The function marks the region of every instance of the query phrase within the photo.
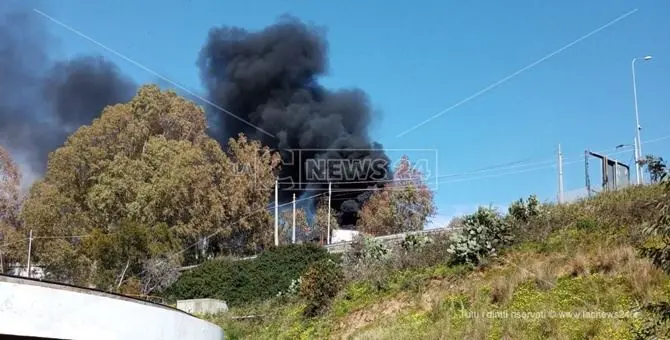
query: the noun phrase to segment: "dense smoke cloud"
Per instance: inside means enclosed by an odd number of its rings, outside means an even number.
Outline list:
[[[388,159],[380,146],[369,139],[368,130],[373,114],[367,95],[359,89],[330,90],[319,84],[318,78],[328,72],[327,43],[320,30],[292,18],[282,18],[279,22],[260,31],[250,32],[240,28],[222,27],[212,29],[198,59],[203,84],[211,101],[260,129],[254,127],[214,107],[207,107],[212,136],[225,145],[228,138],[244,133],[281,152],[283,160],[281,201],[287,201],[295,192],[299,195],[316,194],[326,189],[325,183],[306,178],[305,164],[308,159],[328,159],[355,161],[366,160],[383,161],[372,166],[366,162],[362,173],[338,175],[338,170],[329,166],[325,171],[328,179],[335,179],[333,207],[342,213],[341,224],[355,224],[356,213],[369,194],[365,189],[376,184],[371,182],[388,178]],[[51,60],[54,42],[46,32],[44,20],[31,11],[25,2],[6,0],[0,8],[0,144],[9,147],[39,175],[45,170],[48,153],[62,145],[67,136],[81,126],[89,123],[99,115],[105,106],[127,101],[134,95],[137,86],[120,72],[113,63],[97,56],[86,56],[60,61]],[[296,183],[292,190],[288,182]]]
[[[373,112],[366,94],[359,89],[331,91],[318,83],[318,77],[324,75],[328,68],[327,57],[327,43],[318,29],[304,24],[295,19],[286,17],[275,24],[257,32],[250,32],[240,28],[222,27],[212,29],[200,55],[199,64],[202,79],[210,100],[250,123],[246,123],[214,107],[209,108],[210,119],[214,124],[212,135],[222,142],[241,132],[260,140],[265,144],[282,152],[283,161],[293,163],[282,168],[282,182],[309,183],[310,179],[306,177],[306,160],[315,158],[356,161],[366,160],[381,161],[376,172],[370,167],[360,176],[342,176],[336,173],[338,169],[328,169],[328,178],[335,178],[335,191],[352,190],[347,193],[338,193],[338,198],[333,201],[335,208],[345,213],[341,222],[345,224],[355,224],[355,213],[366,196],[365,191],[359,190],[375,185],[369,181],[386,179],[388,175],[388,159],[379,145],[370,141],[368,131]],[[319,180],[291,191],[282,189],[282,197],[287,200],[294,191],[313,194],[326,189],[326,185]],[[337,183],[337,181],[350,181],[355,178],[355,183]],[[298,153],[291,150],[303,149]],[[286,183],[283,189],[290,189]]]
[[[0,8],[0,144],[7,146],[27,162],[31,172],[41,173],[45,170],[48,153],[62,145],[67,136],[79,127],[90,122],[99,115],[105,106],[129,100],[133,96],[136,86],[119,72],[115,65],[101,57],[85,56],[63,61],[52,61],[48,56],[55,42],[46,32],[42,19],[17,2],[7,0]]]

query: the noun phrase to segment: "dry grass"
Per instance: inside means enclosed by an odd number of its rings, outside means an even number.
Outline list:
[[[652,266],[647,259],[637,257],[633,248],[629,246],[613,247],[598,247],[594,249],[581,251],[573,256],[558,252],[552,254],[512,253],[498,261],[508,266],[492,266],[488,272],[474,272],[455,284],[434,284],[432,289],[424,293],[418,301],[412,301],[406,297],[401,307],[391,311],[380,304],[354,313],[355,322],[345,321],[341,326],[347,338],[364,339],[393,339],[419,332],[420,338],[449,339],[452,328],[462,322],[453,311],[462,309],[470,311],[489,310],[495,306],[503,308],[512,301],[520,286],[532,281],[539,292],[552,290],[557,287],[557,279],[572,279],[598,274],[623,280],[629,292],[619,292],[623,295],[628,293],[639,302],[651,301],[664,279],[664,274]],[[483,339],[489,337],[494,330],[502,338],[516,339],[526,333],[518,330],[529,325],[524,321],[498,320],[487,318],[467,319],[467,326],[452,330],[461,339]],[[546,327],[550,331],[542,337],[554,339],[567,339],[571,337],[556,330],[566,326],[553,319],[539,320],[539,328]],[[398,330],[398,324],[410,324],[414,322],[411,315],[424,315],[435,322],[428,330],[414,331],[406,329]],[[584,336],[600,334],[612,326],[601,320],[594,320],[581,328]],[[463,296],[468,302],[462,305],[444,302],[454,296]],[[582,300],[577,308],[597,309],[588,302]]]
[[[548,206],[541,218],[519,228],[521,242],[476,270],[463,275],[448,274],[437,277],[425,273],[426,269],[444,262],[443,247],[430,249],[417,258],[393,258],[381,265],[357,268],[359,281],[368,282],[366,288],[350,294],[352,300],[340,301],[348,306],[320,319],[291,324],[268,324],[248,330],[250,338],[269,338],[257,335],[275,327],[291,329],[294,338],[423,339],[510,339],[531,338],[556,339],[589,338],[608,339],[631,338],[627,320],[583,319],[566,320],[547,318],[534,320],[475,318],[465,318],[463,312],[528,310],[533,311],[557,308],[569,311],[612,310],[657,301],[670,286],[670,279],[647,260],[637,255],[635,247],[640,239],[642,227],[657,217],[658,213],[654,208],[660,193],[659,187],[635,187],[573,204]],[[408,268],[421,274],[412,277],[399,270]],[[314,329],[326,327],[325,335],[315,336]],[[377,285],[385,287],[381,293],[373,289]]]

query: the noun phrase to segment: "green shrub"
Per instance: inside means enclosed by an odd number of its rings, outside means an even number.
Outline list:
[[[384,259],[391,253],[391,249],[381,241],[373,237],[365,236],[358,236],[352,243],[350,247],[345,254],[345,260],[348,265],[354,265],[360,262],[377,261]]]
[[[426,235],[416,234],[408,234],[405,238],[401,243],[402,248],[407,251],[412,251],[417,250],[423,248],[426,244],[432,243],[432,239]]]
[[[526,203],[523,198],[521,198],[514,202],[509,206],[508,211],[509,215],[513,217],[516,221],[527,222],[532,218],[540,215],[541,211],[541,206],[536,196],[534,195],[530,195]]]
[[[639,246],[640,253],[644,256],[650,259],[653,264],[667,274],[670,274],[670,181],[665,174],[661,179],[664,192],[661,196],[659,201],[655,207],[659,213],[658,219],[653,223],[644,229],[647,239],[645,243]],[[637,335],[640,338],[654,338],[659,335],[665,338],[670,337],[670,302],[666,300],[645,305],[641,309],[647,313],[644,326]]]
[[[226,301],[231,307],[254,301],[260,301],[275,297],[278,293],[286,291],[291,285],[292,281],[302,276],[310,265],[320,260],[334,259],[323,247],[312,244],[288,245],[270,249],[260,254],[257,258],[249,260],[216,260],[208,261],[196,268],[185,273],[162,294],[169,300],[200,298],[216,298]]]
[[[369,248],[366,249],[364,241],[358,240],[345,255],[344,268],[346,280],[365,280],[382,284],[394,271],[410,269],[415,269],[448,264],[452,256],[448,251],[451,243],[449,234],[443,233],[428,236],[413,234],[407,236],[405,240],[398,245],[397,249],[388,249],[381,251],[376,245],[372,246],[368,243]],[[365,256],[365,252],[378,254]],[[384,256],[379,255],[384,252]]]
[[[596,228],[598,223],[594,220],[589,218],[582,218],[584,219],[580,219],[575,222],[575,228],[579,229],[580,230],[592,230]]]
[[[473,214],[465,216],[463,229],[452,237],[452,243],[449,247],[449,252],[453,255],[452,262],[460,264],[464,263],[477,264],[484,258],[495,255],[501,247],[511,244],[512,238],[511,231],[508,224],[495,209],[489,208],[479,207],[478,211]]]
[[[328,309],[332,300],[344,286],[344,277],[341,265],[330,259],[326,259],[313,263],[302,277],[300,289],[300,296],[306,300],[307,304],[304,310],[304,316],[311,317],[321,314]]]
[[[302,278],[300,278],[292,280],[289,286],[286,291],[280,291],[277,295],[277,297],[290,297],[295,296],[299,294],[300,287],[302,283]]]

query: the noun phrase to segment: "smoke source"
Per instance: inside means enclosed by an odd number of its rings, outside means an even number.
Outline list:
[[[115,65],[101,57],[85,56],[69,60],[53,62],[48,56],[55,41],[47,34],[41,20],[22,3],[6,0],[0,7],[0,144],[7,146],[26,162],[32,173],[44,173],[49,152],[62,145],[67,136],[79,127],[90,122],[99,115],[105,106],[129,100],[135,92],[136,86],[129,80],[121,75]]]
[[[319,84],[317,79],[327,71],[327,44],[319,29],[304,24],[294,18],[284,17],[276,24],[255,33],[243,29],[227,27],[213,28],[200,54],[199,64],[202,80],[211,101],[253,124],[256,128],[211,106],[208,111],[213,124],[212,135],[221,142],[242,132],[281,152],[285,164],[282,168],[282,198],[286,201],[294,192],[314,194],[327,189],[325,182],[308,179],[306,163],[311,159],[328,159],[333,164],[361,164],[366,165],[358,175],[337,172],[342,168],[324,168],[337,193],[333,203],[334,208],[341,212],[341,225],[355,224],[356,212],[369,194],[364,189],[375,185],[374,181],[389,178],[388,160],[380,145],[371,142],[367,133],[373,112],[366,94],[359,89],[332,91]],[[293,190],[288,182],[294,183]]]

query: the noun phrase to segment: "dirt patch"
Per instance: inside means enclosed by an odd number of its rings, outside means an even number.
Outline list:
[[[361,310],[354,312],[349,315],[340,323],[339,328],[344,331],[341,337],[343,339],[347,339],[353,335],[357,331],[373,323],[383,317],[393,316],[401,312],[412,304],[405,299],[399,297],[392,300],[385,301],[371,306]]]

